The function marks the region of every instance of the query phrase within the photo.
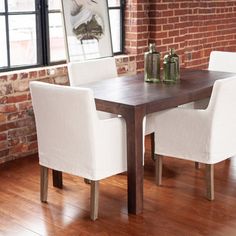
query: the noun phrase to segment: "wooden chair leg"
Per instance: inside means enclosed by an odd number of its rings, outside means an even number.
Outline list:
[[[41,202],[47,202],[48,186],[48,168],[43,166],[40,166],[40,198]]]
[[[200,163],[199,162],[195,162],[195,169],[200,169]]]
[[[91,198],[90,203],[90,217],[94,222],[98,217],[98,213],[99,197],[99,181],[91,181],[91,191],[90,200]]]
[[[61,171],[53,170],[52,169],[53,182],[53,186],[61,189],[63,188],[63,184],[62,173]]]
[[[212,164],[206,164],[206,177],[207,193],[207,199],[210,200],[214,200],[214,165]]]
[[[151,141],[151,156],[153,161],[157,160],[156,159],[155,154],[155,133],[151,133],[150,135]]]
[[[162,161],[163,157],[161,155],[157,155],[157,158],[155,162],[155,167],[156,181],[156,185],[160,186],[162,183]]]

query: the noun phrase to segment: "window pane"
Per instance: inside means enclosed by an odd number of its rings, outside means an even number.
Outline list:
[[[110,23],[111,27],[112,41],[113,47],[113,51],[114,53],[119,52],[121,52],[121,48],[120,44],[121,40],[121,33],[120,16],[120,11],[119,9],[115,9],[113,10],[109,10]]]
[[[36,39],[36,26],[35,15],[16,15],[12,16],[9,16],[9,22],[10,44],[10,53],[11,65],[31,65],[36,64],[37,60]]]
[[[61,0],[48,0],[49,8],[49,10],[56,10],[61,9]]]
[[[6,37],[6,33],[5,22],[5,18],[4,16],[0,16],[0,30],[1,34],[0,41],[0,67],[4,67],[7,66],[7,54]]]
[[[50,45],[50,61],[56,61],[65,60],[66,58],[65,52],[64,35],[62,25],[62,18],[61,13],[50,13],[49,16],[49,21]]]
[[[108,0],[108,6],[111,7],[115,7],[120,6],[120,0]]]
[[[33,0],[8,0],[8,9],[10,12],[17,11],[35,11],[35,1]]]
[[[5,2],[4,1],[0,1],[0,12],[6,11],[5,10]]]

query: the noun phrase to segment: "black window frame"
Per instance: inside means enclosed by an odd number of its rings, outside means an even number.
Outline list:
[[[115,55],[120,55],[124,53],[124,48],[125,36],[124,23],[125,11],[125,7],[126,1],[124,0],[120,0],[120,6],[117,6],[109,7],[109,3],[108,6],[108,11],[113,10],[120,10],[120,28],[121,32],[120,39],[120,49],[122,49],[118,52],[112,53]],[[110,0],[106,0],[108,1]]]
[[[5,16],[6,34],[7,56],[7,67],[0,67],[0,72],[10,71],[47,66],[56,65],[66,63],[66,60],[67,59],[53,62],[50,61],[50,50],[49,19],[49,13],[62,13],[61,9],[59,10],[49,10],[48,1],[46,0],[35,0],[35,11],[24,11],[8,12],[8,0],[4,0],[5,4],[5,12],[0,12],[0,16]],[[36,24],[36,29],[37,59],[37,63],[33,65],[29,65],[21,66],[23,65],[15,66],[10,66],[10,53],[9,20],[9,15],[24,15],[31,14],[35,14]],[[120,45],[121,51],[114,53],[114,55],[119,55],[124,53],[124,18],[125,4],[125,0],[120,0],[120,6],[112,7],[108,7],[108,10],[119,9],[120,11],[120,22],[121,32]]]

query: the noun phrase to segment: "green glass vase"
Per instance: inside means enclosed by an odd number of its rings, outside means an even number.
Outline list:
[[[169,54],[168,54],[164,56],[163,69],[163,82],[166,83],[171,84],[176,83],[179,81],[180,77],[179,58],[178,56],[175,52],[173,48],[171,48]]]
[[[156,51],[155,45],[154,43],[149,45],[149,51],[145,53],[144,58],[144,78],[145,82],[149,82],[153,83],[160,82],[160,53]]]

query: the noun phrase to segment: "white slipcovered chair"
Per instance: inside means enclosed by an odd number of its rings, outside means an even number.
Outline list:
[[[236,52],[215,51],[214,51],[213,50],[210,54],[209,64],[208,66],[208,70],[225,72],[229,72],[236,73],[236,65],[235,67],[236,59]],[[182,107],[198,109],[206,109],[209,103],[209,98],[208,98],[206,99],[205,99],[190,103],[182,105]]]
[[[236,59],[236,52],[215,51],[212,51],[210,55],[208,70],[218,71],[227,72],[231,72],[236,73],[236,65],[235,67]]]
[[[68,63],[68,72],[69,76],[70,86],[77,87],[81,85],[89,83],[117,77],[118,76],[117,71],[115,59],[114,57],[108,57],[106,58],[96,59],[92,60],[76,62],[72,62]],[[98,110],[98,115],[100,119],[104,119],[116,117],[117,115],[105,112],[99,111]]]
[[[214,71],[231,72],[236,73],[236,68],[235,64],[236,60],[236,52],[215,51],[214,52],[213,50],[210,54],[208,69],[210,71]],[[209,98],[208,98],[182,105],[179,107],[190,109],[190,108],[197,109],[206,109],[209,103]],[[200,167],[199,163],[195,163],[196,168],[198,168]],[[152,121],[150,120],[149,122],[151,123]]]
[[[156,182],[159,186],[161,183],[162,167],[162,156],[169,156],[193,161],[206,164],[207,188],[207,197],[210,201],[214,199],[214,184],[213,180],[214,176],[213,168],[214,164],[224,160],[236,154],[236,114],[235,110],[236,106],[236,77],[233,77],[216,81],[214,85],[209,104],[206,110],[188,109],[179,107],[154,114],[152,120],[155,125],[155,153],[157,154],[156,169]]]
[[[123,172],[127,170],[126,125],[122,118],[116,118],[100,120],[97,115],[93,94],[91,90],[84,88],[79,88],[55,85],[39,82],[31,82],[30,87],[32,95],[32,99],[36,122],[38,142],[39,161],[41,168],[41,202],[47,202],[48,176],[48,168],[64,172],[82,177],[91,180],[91,219],[96,220],[98,213],[98,194],[99,180]]]
[[[106,58],[96,59],[92,60],[77,62],[69,62],[68,65],[68,70],[70,85],[74,87],[93,82],[100,81],[105,79],[114,78],[118,76],[117,71],[115,59],[114,57],[108,57]]]

